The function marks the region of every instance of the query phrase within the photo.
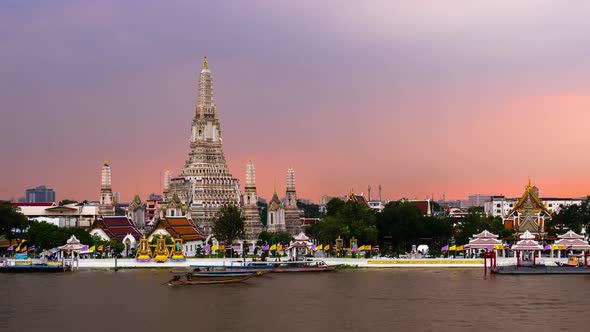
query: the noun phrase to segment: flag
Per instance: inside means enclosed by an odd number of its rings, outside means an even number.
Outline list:
[[[98,251],[103,251],[103,245],[101,245],[98,247]]]
[[[503,245],[501,244],[495,244],[494,247],[494,249],[501,250],[503,249]]]
[[[25,246],[21,248],[21,252],[27,252],[27,247],[25,244]]]
[[[449,246],[447,245],[446,245],[442,247],[441,250],[441,251],[445,252],[443,251],[448,251],[449,250]]]
[[[212,251],[214,251],[218,250],[218,246],[217,245],[213,245],[211,248]]]
[[[12,245],[6,249],[8,250],[6,251],[13,251],[14,249]]]
[[[94,252],[92,251],[95,251],[95,245],[94,245],[92,246],[87,250]]]
[[[450,251],[456,251],[456,245],[452,245],[452,246],[447,249]]]
[[[313,251],[317,250],[317,248],[315,244],[312,244],[311,249]]]
[[[544,250],[551,250],[551,246],[550,245],[546,245],[544,248]]]
[[[274,243],[270,248],[271,251],[276,250],[276,246]]]
[[[488,245],[487,248],[488,251],[492,251],[494,248],[494,246],[492,245]]]
[[[379,245],[375,245],[377,246],[373,246],[372,249],[376,251],[379,251]]]
[[[320,245],[316,247],[316,250],[320,251],[323,250],[323,246],[321,243]]]
[[[352,251],[357,251],[358,250],[358,246],[356,244],[352,247]]]
[[[457,246],[456,249],[456,251],[463,251],[464,250],[464,246],[462,244],[461,246]]]
[[[210,251],[211,250],[211,246],[207,244],[207,245],[204,246],[203,250],[206,251]]]
[[[566,248],[566,250],[572,250],[573,248],[573,246],[572,245],[568,245]]]
[[[106,246],[105,249],[105,251],[110,251],[110,246]]]
[[[219,245],[219,250],[225,250],[225,245],[221,244],[223,245]]]
[[[28,251],[33,251],[33,253],[36,249],[35,246],[30,246],[32,247],[29,247]]]
[[[510,247],[507,243],[506,245],[505,243],[504,248],[506,250],[510,249]]]
[[[283,245],[282,244],[278,244],[277,247],[277,251],[282,251],[283,249]]]
[[[265,251],[269,251],[269,245],[264,245],[266,246],[263,246],[262,250]]]

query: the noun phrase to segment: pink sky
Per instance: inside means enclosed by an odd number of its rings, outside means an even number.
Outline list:
[[[295,3],[256,1],[234,3],[137,1],[58,1],[51,4],[10,1],[0,3],[0,69],[1,145],[0,200],[21,197],[25,189],[42,184],[55,188],[58,198],[99,199],[100,167],[105,158],[112,162],[113,188],[127,201],[137,192],[143,197],[158,191],[164,169],[179,172],[188,151],[188,138],[202,56],[208,55],[215,85],[215,99],[222,124],[225,155],[234,176],[243,180],[248,157],[255,163],[260,197],[271,197],[275,178],[279,194],[283,194],[287,167],[292,164],[296,172],[298,197],[318,200],[321,195],[342,195],[352,189],[366,193],[366,187],[382,185],[384,198],[463,198],[475,192],[519,196],[530,177],[543,196],[575,197],[589,195],[590,60],[590,21],[586,19],[590,4],[547,1],[459,1],[407,2],[299,1]]]

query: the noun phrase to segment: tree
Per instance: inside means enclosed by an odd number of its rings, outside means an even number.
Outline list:
[[[259,207],[261,221],[264,227],[268,226],[267,225],[268,211],[268,204],[264,203],[265,202],[258,201],[257,203],[258,209]]]
[[[18,211],[16,206],[13,206],[10,202],[4,201],[0,201],[0,235],[4,235],[9,242],[12,243],[12,240],[19,240],[25,238],[24,230],[28,227],[29,221],[27,217]]]
[[[327,210],[326,214],[327,216],[334,215],[343,208],[343,207],[345,203],[344,201],[338,198],[332,198],[326,205],[326,210]]]
[[[298,201],[297,206],[299,209],[304,211],[304,217],[307,218],[320,218],[323,216],[322,215],[319,210],[319,205],[313,204],[314,203],[308,204]]]
[[[212,227],[213,233],[216,239],[221,242],[231,245],[235,239],[240,238],[244,236],[244,222],[245,218],[238,207],[234,205],[223,205],[220,210],[216,219],[214,219]]]

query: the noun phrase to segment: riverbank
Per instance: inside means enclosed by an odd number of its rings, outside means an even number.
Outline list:
[[[325,258],[316,260],[322,260],[330,265],[344,265],[349,267],[366,268],[483,268],[483,259],[442,258],[430,259],[391,259],[383,258],[375,259],[353,258]],[[116,264],[117,268],[125,269],[138,268],[173,268],[184,267],[188,268],[192,265],[240,265],[242,260],[238,259],[222,258],[189,258],[185,261],[181,262],[174,262],[170,261],[162,263],[152,262],[138,262],[134,259],[117,259]],[[115,259],[81,259],[78,267],[88,269],[111,269],[115,268]],[[568,260],[564,258],[561,259],[545,257],[538,260],[539,263],[543,263],[547,265],[555,265],[555,261],[565,262]],[[511,265],[516,263],[515,258],[505,258],[499,257],[496,265],[501,266]]]

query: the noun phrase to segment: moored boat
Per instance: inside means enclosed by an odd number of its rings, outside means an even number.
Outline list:
[[[255,276],[257,273],[251,273],[249,274],[225,275],[200,276],[195,280],[192,279],[193,275],[187,275],[187,279],[182,280],[180,276],[176,276],[168,282],[168,285],[173,286],[199,285],[214,284],[220,284],[237,283],[242,282]]]
[[[52,273],[65,272],[70,270],[70,268],[64,265],[59,262],[45,262],[23,261],[17,261],[13,264],[7,264],[3,266],[0,266],[0,272],[3,273]]]
[[[322,261],[292,261],[288,262],[268,262],[268,264],[273,267],[272,272],[275,273],[280,273],[303,272],[322,272],[333,271],[339,266],[335,265],[329,265]],[[259,266],[260,262],[254,262]]]

